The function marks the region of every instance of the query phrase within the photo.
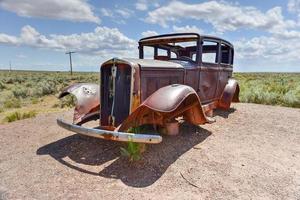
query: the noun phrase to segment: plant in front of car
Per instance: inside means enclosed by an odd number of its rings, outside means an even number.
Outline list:
[[[137,161],[141,159],[141,145],[138,143],[136,143],[130,140],[127,144],[127,147],[123,148],[125,147],[120,147],[121,155],[128,158],[130,162]]]
[[[142,156],[141,155],[146,149],[146,145],[144,144],[136,143],[131,140],[127,143],[127,147],[120,147],[121,155],[128,158],[130,162],[140,160]],[[144,125],[145,126],[132,127],[127,130],[127,132],[132,133],[138,134],[139,133],[145,133],[150,131],[149,127]]]

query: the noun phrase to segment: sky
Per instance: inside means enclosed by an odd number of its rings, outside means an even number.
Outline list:
[[[0,69],[8,69],[10,61],[13,69],[22,70],[51,70],[56,71],[69,70],[69,59],[65,51],[76,51],[73,55],[73,70],[78,71],[98,71],[101,63],[113,57],[138,57],[137,42],[140,38],[160,34],[179,32],[196,32],[201,34],[217,36],[225,39],[234,44],[235,52],[234,71],[243,72],[300,72],[300,0],[249,0],[231,1],[227,0],[199,1],[190,0],[186,1],[147,0],[109,1],[83,0],[0,0]]]

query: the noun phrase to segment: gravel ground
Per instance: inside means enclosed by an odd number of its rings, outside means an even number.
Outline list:
[[[120,143],[85,137],[63,130],[56,125],[55,119],[63,115],[71,118],[71,112],[39,115],[37,118],[24,120],[0,126],[0,199],[160,199],[296,199],[300,199],[300,109],[250,104],[235,104],[229,112],[219,111],[215,113],[217,122],[196,127],[186,125],[182,127],[180,136],[164,137],[163,142],[157,145],[148,145],[142,160],[131,165],[125,158],[120,157]]]

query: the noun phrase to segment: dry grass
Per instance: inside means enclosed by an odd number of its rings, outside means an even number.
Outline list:
[[[60,101],[57,98],[58,93],[65,87],[73,83],[80,82],[98,82],[98,73],[74,73],[72,77],[66,72],[46,72],[24,71],[15,71],[11,72],[5,71],[0,71],[0,122],[3,121],[7,122],[11,120],[3,120],[13,112],[20,112],[18,113],[28,112],[34,109],[37,113],[54,112],[74,106],[74,98],[70,97]]]
[[[252,103],[264,104],[271,105],[279,105],[283,106],[300,108],[300,73],[235,73],[234,76],[238,80],[240,87],[240,98],[241,102]]]
[[[11,122],[24,119],[31,118],[35,117],[37,113],[35,111],[23,112],[24,113],[16,111],[15,112],[8,114],[10,115],[5,116],[4,121],[5,122]]]

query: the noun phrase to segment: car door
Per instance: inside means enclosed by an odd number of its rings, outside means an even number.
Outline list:
[[[221,42],[220,55],[220,69],[219,74],[218,85],[216,93],[216,97],[220,98],[226,85],[228,81],[229,77],[231,77],[233,69],[232,65],[233,63],[233,49],[230,45],[225,43],[226,42]]]
[[[200,54],[201,52],[201,60],[199,78],[199,85],[198,94],[202,103],[206,103],[215,100],[217,100],[216,95],[217,87],[218,83],[219,69],[220,71],[219,64],[219,48],[220,42],[217,40],[205,38],[203,38],[201,42],[201,49]]]

